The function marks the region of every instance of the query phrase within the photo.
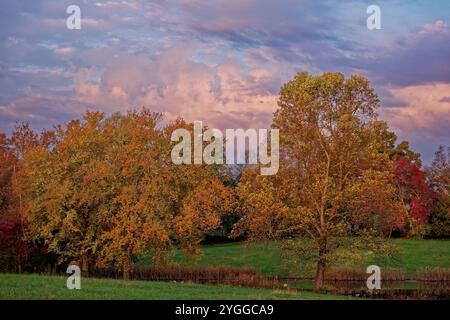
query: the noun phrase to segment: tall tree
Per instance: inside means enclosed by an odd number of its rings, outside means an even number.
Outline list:
[[[300,73],[282,87],[278,104],[279,108],[274,115],[273,127],[280,129],[280,152],[281,156],[279,177],[262,177],[242,180],[239,195],[245,205],[245,216],[237,226],[244,225],[250,226],[247,230],[250,234],[282,236],[288,234],[308,236],[312,241],[316,263],[315,290],[320,289],[323,285],[325,271],[328,267],[334,250],[344,243],[338,243],[343,236],[375,229],[377,217],[388,205],[396,206],[394,190],[376,182],[381,177],[388,182],[392,181],[390,159],[387,151],[392,138],[385,124],[377,120],[375,111],[379,103],[377,96],[366,79],[355,75],[347,79],[340,73],[328,73],[318,76],[313,76],[306,73]],[[365,214],[371,221],[356,221],[353,217]],[[380,200],[379,193],[382,189],[384,192],[382,199],[390,199],[383,206],[379,205]],[[259,186],[268,191],[266,196],[259,191]],[[257,223],[259,227],[251,227],[252,223]]]
[[[112,188],[111,196],[108,202],[109,210],[112,214],[111,220],[107,222],[106,231],[101,235],[100,262],[105,263],[113,263],[122,268],[125,280],[129,278],[132,262],[135,255],[151,248],[159,252],[167,247],[170,243],[170,235],[164,224],[164,220],[167,216],[166,204],[162,191],[164,184],[164,169],[169,157],[169,145],[158,126],[160,126],[161,115],[144,109],[140,112],[131,111],[124,115],[116,114],[107,120],[105,126],[105,134],[108,138],[104,163],[107,165],[112,174],[107,177],[107,182]]]
[[[75,120],[68,123],[66,127],[58,126],[55,131],[54,145],[50,148],[45,144],[29,147],[20,163],[18,182],[18,188],[24,199],[24,212],[29,228],[30,238],[36,240],[43,239],[50,252],[57,253],[62,262],[72,259],[78,260],[81,264],[83,272],[88,273],[90,265],[93,259],[93,252],[96,246],[98,237],[104,224],[102,222],[107,221],[110,213],[106,210],[107,200],[107,187],[104,182],[106,174],[111,174],[103,163],[105,147],[109,144],[102,133],[102,121],[104,117],[103,113],[88,112],[85,116],[83,121]]]
[[[448,148],[448,156],[446,156],[445,150],[443,146],[439,146],[438,150],[435,152],[435,156],[430,166],[426,168],[426,173],[432,190],[438,194],[443,195],[450,195],[450,148]]]
[[[448,155],[446,156],[444,147],[440,146],[436,152],[431,166],[427,167],[426,170],[427,179],[434,194],[434,200],[430,210],[429,221],[429,229],[428,236],[439,238],[446,238],[450,237],[450,148],[448,148]]]

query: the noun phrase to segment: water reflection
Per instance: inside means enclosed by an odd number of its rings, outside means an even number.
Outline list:
[[[450,281],[426,281],[404,280],[400,281],[382,281],[380,290],[369,290],[366,285],[366,281],[326,281],[323,292],[334,294],[349,295],[359,297],[386,299],[439,299],[450,300]],[[281,281],[289,288],[299,290],[312,290],[313,284],[313,280],[307,280],[285,279]]]

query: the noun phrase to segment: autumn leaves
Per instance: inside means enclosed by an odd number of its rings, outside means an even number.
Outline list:
[[[28,149],[20,163],[17,186],[24,202],[23,213],[28,223],[29,236],[37,240],[43,238],[50,251],[59,255],[61,261],[77,260],[85,273],[93,266],[117,265],[123,269],[124,277],[128,279],[133,257],[151,249],[156,261],[164,259],[164,253],[170,246],[180,246],[189,254],[195,253],[196,247],[205,233],[220,226],[222,216],[231,210],[233,201],[231,189],[223,185],[219,168],[212,166],[178,166],[173,164],[170,158],[170,133],[177,127],[190,126],[182,121],[163,126],[161,122],[161,115],[144,110],[137,112],[130,112],[125,115],[116,114],[108,118],[101,113],[87,113],[82,121],[72,121],[65,127],[57,127],[51,142],[46,144],[39,141]]]
[[[301,248],[288,249],[302,259],[312,259],[316,265],[316,290],[323,285],[324,274],[336,257],[339,248],[348,247],[353,255],[366,250],[372,253],[390,251],[378,239],[399,232],[403,234],[410,232],[420,233],[421,225],[427,222],[432,199],[420,163],[419,155],[410,150],[406,142],[396,145],[396,135],[377,117],[378,97],[365,78],[358,76],[345,77],[338,73],[328,73],[318,76],[301,73],[282,87],[269,138],[264,130],[259,143],[270,140],[270,157],[267,142],[256,155],[256,132],[243,132],[240,141],[244,146],[246,134],[249,138],[249,164],[231,167],[223,165],[223,137],[216,131],[205,131],[181,119],[164,123],[162,115],[145,109],[106,117],[103,113],[87,112],[82,120],[76,120],[37,135],[25,125],[18,128],[9,140],[1,135],[2,167],[1,210],[22,221],[23,239],[43,245],[47,251],[56,254],[61,264],[76,260],[86,273],[90,267],[119,266],[123,271],[124,278],[128,279],[134,258],[143,253],[151,252],[155,263],[164,263],[170,248],[182,248],[188,256],[196,257],[202,239],[210,232],[222,228],[227,230],[227,236],[257,240],[302,238]],[[447,190],[449,181],[438,178],[448,173],[448,165],[443,160],[442,170],[435,170],[432,176],[436,190]],[[445,209],[449,192],[440,191],[444,213],[436,216],[448,221]],[[273,171],[264,176],[263,169]],[[237,163],[245,163],[243,156]],[[348,241],[352,236],[358,241]]]

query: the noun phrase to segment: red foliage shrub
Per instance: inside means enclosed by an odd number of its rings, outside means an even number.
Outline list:
[[[427,223],[429,214],[429,208],[433,200],[433,194],[426,181],[424,172],[418,165],[403,157],[400,157],[395,160],[395,165],[394,170],[396,183],[400,197],[409,208],[410,216],[415,219],[420,223],[423,224]]]

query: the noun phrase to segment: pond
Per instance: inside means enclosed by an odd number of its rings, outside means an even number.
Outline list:
[[[428,281],[406,280],[400,281],[385,281],[381,283],[381,289],[369,290],[366,285],[366,281],[326,281],[322,292],[326,293],[335,294],[348,295],[358,297],[381,299],[415,299],[450,300],[450,281]],[[284,287],[296,290],[312,290],[314,282],[310,279],[299,279],[285,278],[280,280]]]

